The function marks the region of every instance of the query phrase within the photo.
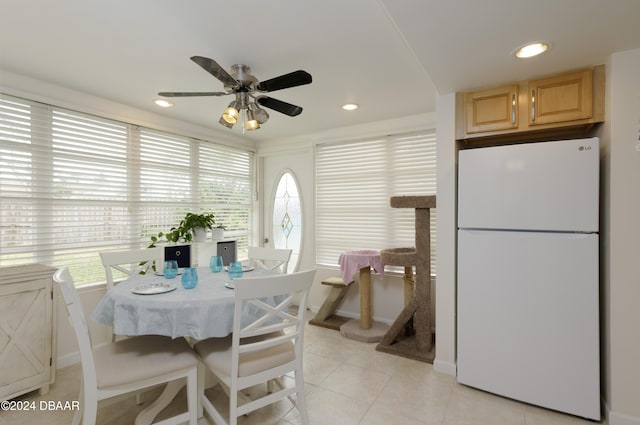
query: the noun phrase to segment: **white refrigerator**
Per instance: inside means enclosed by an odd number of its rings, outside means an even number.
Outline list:
[[[459,151],[458,188],[457,328],[457,378],[460,383],[528,403],[596,420],[600,420],[599,315],[599,254],[598,234],[599,212],[599,139],[591,138],[468,149]]]

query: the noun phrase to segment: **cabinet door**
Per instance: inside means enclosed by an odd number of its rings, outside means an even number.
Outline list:
[[[586,119],[592,118],[593,112],[593,69],[589,69],[579,72],[569,73],[547,78],[529,81],[528,85],[529,103],[529,122],[530,126]]]
[[[477,133],[493,131],[513,129],[518,127],[518,85],[509,85],[497,88],[465,93],[465,101],[466,133]]]
[[[0,400],[8,396],[40,387],[49,383],[51,379],[52,335],[52,307],[51,278],[5,285],[0,285]]]

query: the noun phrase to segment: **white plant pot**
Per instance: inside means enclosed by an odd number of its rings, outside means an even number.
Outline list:
[[[224,238],[224,229],[220,228],[213,228],[212,231],[212,240],[223,240]]]
[[[194,234],[193,241],[196,242],[204,242],[206,238],[207,233],[207,229],[205,228],[196,227],[195,229],[194,227]]]

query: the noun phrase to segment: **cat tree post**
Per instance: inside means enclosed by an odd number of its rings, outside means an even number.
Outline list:
[[[414,295],[399,315],[376,348],[376,350],[427,362],[432,363],[435,356],[435,352],[432,341],[431,322],[431,296],[430,292],[431,284],[430,251],[430,209],[436,207],[436,196],[407,196],[391,197],[390,203],[392,208],[415,208],[415,250],[402,248],[382,251],[383,258],[388,260],[383,264],[405,266],[405,288],[408,284],[408,267],[413,263],[416,268],[415,286]]]

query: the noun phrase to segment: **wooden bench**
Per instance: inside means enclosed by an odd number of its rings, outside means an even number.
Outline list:
[[[342,325],[352,319],[334,314],[336,310],[344,298],[349,287],[353,282],[353,281],[346,283],[339,277],[332,277],[320,282],[324,285],[331,286],[330,292],[315,317],[315,318],[309,321],[310,324],[335,330],[339,330]]]

